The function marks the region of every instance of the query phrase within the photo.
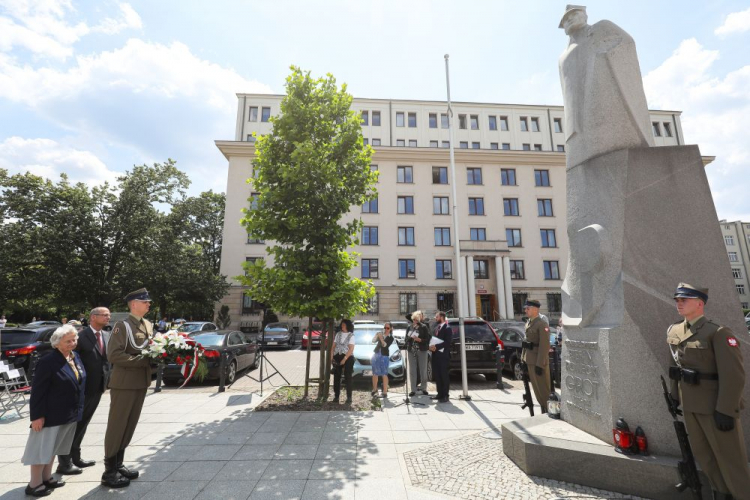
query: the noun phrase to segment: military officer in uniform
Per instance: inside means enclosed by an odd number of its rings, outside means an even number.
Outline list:
[[[549,326],[541,317],[539,311],[541,303],[535,300],[527,300],[524,306],[524,310],[528,318],[525,330],[526,339],[522,344],[522,361],[526,364],[533,391],[543,413],[547,413],[547,402],[551,391],[550,384],[549,358],[550,340]]]
[[[143,318],[149,311],[151,301],[147,289],[143,288],[130,293],[125,297],[130,313],[126,320],[115,323],[107,348],[107,357],[112,366],[108,387],[110,389],[111,401],[109,416],[105,437],[105,469],[101,483],[110,487],[120,487],[127,486],[131,480],[138,477],[139,473],[124,466],[124,453],[131,440],[138,422],[148,387],[151,382],[151,371],[149,358],[140,358],[142,349],[148,346],[153,330],[152,324]]]
[[[740,419],[740,410],[744,405],[742,399],[745,375],[739,341],[731,330],[704,317],[704,308],[708,298],[708,290],[680,282],[674,295],[677,311],[685,319],[670,326],[667,333],[667,340],[672,356],[672,365],[669,372],[671,383],[671,397],[682,405],[688,435],[697,462],[709,479],[716,499],[750,499],[750,469]]]

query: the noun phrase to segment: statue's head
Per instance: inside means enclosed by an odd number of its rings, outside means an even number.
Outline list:
[[[559,25],[559,28],[564,29],[565,33],[569,35],[574,32],[579,30],[587,25],[587,20],[586,7],[578,5],[567,5],[564,13]]]

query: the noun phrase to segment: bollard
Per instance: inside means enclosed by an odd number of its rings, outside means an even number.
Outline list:
[[[163,374],[164,368],[164,363],[158,363],[157,367],[157,371],[156,384],[154,389],[154,393],[157,393],[162,391]]]
[[[496,348],[496,386],[501,389],[503,388],[502,375],[504,364],[504,351],[502,346],[498,345]]]
[[[226,358],[228,354],[222,351],[220,358],[220,364],[219,368],[220,376],[220,382],[218,390],[218,393],[225,392],[226,365]]]

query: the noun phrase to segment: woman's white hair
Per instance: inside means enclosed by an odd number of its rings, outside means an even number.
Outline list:
[[[73,325],[67,324],[56,329],[52,335],[50,341],[53,348],[56,348],[57,346],[64,337],[72,333],[76,335],[76,339],[78,338],[77,329]]]
[[[411,315],[413,320],[418,317],[420,321],[424,319],[424,315],[422,311],[420,310],[416,310],[418,311],[414,311]]]

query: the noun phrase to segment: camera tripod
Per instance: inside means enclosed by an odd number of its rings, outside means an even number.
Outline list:
[[[245,375],[254,381],[260,383],[260,396],[263,396],[263,387],[265,381],[271,379],[274,375],[278,375],[289,385],[290,383],[284,376],[267,357],[265,353],[266,348],[265,343],[265,328],[263,328],[261,335],[261,341],[255,356],[259,356],[259,378],[252,377],[249,373]],[[267,376],[264,377],[264,368],[265,362],[269,364],[273,370],[273,373],[267,372]],[[291,334],[294,335],[293,331]]]
[[[403,402],[393,405],[394,408],[399,407],[403,405],[410,406],[428,406],[424,403],[418,402],[411,402],[409,395],[410,382],[409,359],[409,348],[405,347],[404,352],[405,352],[404,361],[405,377],[404,388],[405,398]],[[417,359],[417,369],[419,366],[418,357],[414,357]],[[406,346],[406,340],[404,345]]]

